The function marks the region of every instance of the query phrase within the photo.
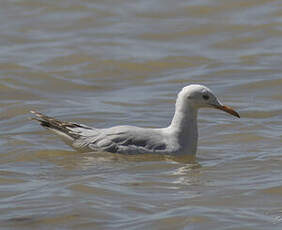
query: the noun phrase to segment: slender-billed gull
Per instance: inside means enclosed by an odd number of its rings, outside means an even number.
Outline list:
[[[198,109],[203,108],[216,108],[224,111],[239,118],[239,114],[230,107],[223,105],[210,89],[202,85],[193,84],[185,87],[179,92],[177,97],[174,116],[169,126],[165,128],[144,128],[132,126],[118,126],[102,129],[93,128],[77,123],[61,121],[51,117],[46,116],[38,112],[32,111],[30,112],[36,115],[35,120],[39,121],[42,126],[52,131],[62,138],[66,143],[75,149],[82,152],[101,151],[116,153],[128,153],[132,154],[145,153],[182,154],[195,154],[197,149],[198,132],[197,125],[197,117]]]

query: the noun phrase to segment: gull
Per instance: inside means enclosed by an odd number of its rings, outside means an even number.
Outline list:
[[[61,121],[51,117],[46,116],[41,113],[34,111],[29,111],[35,115],[33,119],[39,121],[41,125],[61,137],[64,142],[76,150],[82,152],[105,152],[131,154],[152,153],[180,155],[178,154],[195,155],[197,150],[198,135],[197,120],[197,116],[199,108],[215,108],[226,112],[236,117],[240,118],[239,114],[232,108],[221,103],[220,101],[210,89],[202,85],[193,84],[185,87],[179,92],[176,100],[174,116],[169,126],[164,128],[145,128],[133,126],[116,126],[109,128],[103,128],[101,129],[89,127],[85,125],[71,122]]]

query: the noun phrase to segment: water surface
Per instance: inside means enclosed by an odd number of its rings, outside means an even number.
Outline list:
[[[281,2],[268,0],[244,1],[203,0],[199,1],[128,1],[120,0],[116,1],[64,0],[60,1],[26,0],[3,0],[0,10],[0,125],[0,220],[2,229],[241,229],[282,229],[282,161],[281,132],[282,128],[281,63],[282,57]],[[52,116],[97,127],[109,127],[114,125],[133,124],[145,127],[163,127],[168,125],[173,114],[176,94],[184,86],[193,83],[204,84],[212,89],[222,101],[238,110],[242,118],[237,119],[219,111],[202,110],[199,115],[199,146],[196,158],[146,155],[138,156],[127,156],[101,153],[83,154],[75,152],[37,124],[28,120],[30,110],[38,110]]]

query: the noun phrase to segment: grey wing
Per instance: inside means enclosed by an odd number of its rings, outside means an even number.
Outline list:
[[[135,127],[131,128],[125,127],[115,127],[115,128],[100,130],[93,136],[87,138],[88,147],[94,151],[101,150],[114,153],[125,153],[155,152],[163,150],[167,147],[166,146],[163,141],[161,136],[151,131],[148,131],[145,129]]]

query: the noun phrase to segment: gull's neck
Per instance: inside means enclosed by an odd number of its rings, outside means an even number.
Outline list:
[[[184,153],[185,154],[195,154],[197,149],[198,132],[197,127],[197,117],[198,109],[190,103],[185,100],[185,98],[181,97],[178,96],[177,101],[176,99],[175,113],[170,125],[168,128],[169,128],[175,137],[179,145],[180,149],[180,151]]]

